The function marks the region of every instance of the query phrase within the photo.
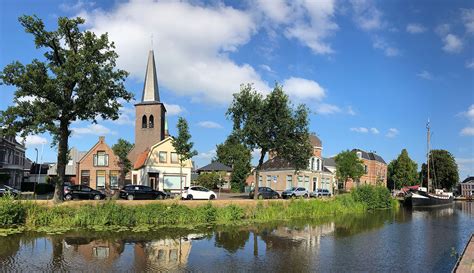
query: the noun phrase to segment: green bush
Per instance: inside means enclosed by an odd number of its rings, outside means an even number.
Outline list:
[[[365,205],[367,209],[371,210],[375,209],[379,209],[390,208],[392,205],[392,199],[389,191],[386,187],[380,186],[363,185],[356,188],[352,190],[351,194],[355,202],[359,202]]]
[[[26,215],[26,206],[21,203],[13,198],[11,195],[6,195],[0,198],[0,226],[8,226],[21,225],[25,223]]]

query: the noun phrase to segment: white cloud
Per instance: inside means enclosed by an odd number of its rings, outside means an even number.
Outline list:
[[[375,134],[379,134],[380,133],[378,129],[373,127],[371,128],[370,129],[371,133]]]
[[[320,100],[325,97],[325,90],[316,82],[311,80],[300,78],[293,77],[286,79],[283,83],[283,88],[286,93],[290,96],[298,100],[302,100],[311,99]]]
[[[307,1],[275,0],[270,1],[266,0],[259,0],[256,4],[250,6],[251,12],[257,12],[257,17],[262,17],[264,22],[258,22],[267,28],[268,33],[271,37],[275,36],[279,33],[283,33],[289,39],[295,39],[312,50],[316,54],[329,54],[334,52],[331,46],[326,40],[329,37],[338,29],[338,25],[334,22],[335,8],[335,0],[319,1]]]
[[[462,18],[467,32],[470,33],[474,33],[474,9],[463,9],[462,12]]]
[[[171,116],[178,115],[184,112],[185,110],[184,108],[176,104],[166,104],[166,103],[164,104],[167,111],[166,110],[167,115]]]
[[[114,41],[119,55],[118,66],[130,72],[132,76],[140,80],[144,78],[147,54],[150,47],[150,34],[156,36],[154,45],[158,76],[160,84],[181,96],[189,96],[195,101],[226,103],[232,99],[232,94],[237,91],[241,83],[254,83],[255,88],[264,92],[270,89],[253,67],[247,64],[237,64],[229,58],[228,53],[236,51],[239,47],[247,43],[256,31],[257,25],[249,12],[234,9],[223,4],[209,5],[196,5],[186,2],[172,2],[133,1],[129,2],[117,2],[115,7],[107,11],[97,9],[93,11],[83,11],[79,15],[85,18],[91,30],[97,33],[109,32],[109,39]]]
[[[205,128],[215,129],[219,128],[223,128],[221,124],[211,121],[200,121],[202,122],[198,122],[198,126]]]
[[[393,138],[397,136],[399,134],[399,130],[395,128],[390,128],[387,133],[386,136],[386,137]]]
[[[422,33],[426,31],[426,28],[420,24],[415,23],[411,23],[407,25],[406,30],[409,33],[413,34],[417,34]]]
[[[43,145],[48,143],[48,140],[46,138],[36,135],[29,135],[24,139],[18,136],[16,138],[17,141],[21,143],[24,141],[25,146],[28,147],[34,146]]]
[[[354,13],[354,20],[358,27],[366,31],[370,31],[379,29],[383,27],[383,23],[382,19],[383,13],[378,9],[377,9],[373,1],[367,0],[352,0],[351,2]]]
[[[263,64],[259,65],[260,68],[265,71],[269,73],[275,73],[270,66]]]
[[[397,56],[400,55],[400,51],[396,48],[390,45],[383,39],[379,37],[375,37],[374,39],[373,46],[375,49],[379,49],[383,51],[386,56],[391,57]]]
[[[357,114],[356,113],[353,109],[352,106],[348,106],[347,108],[347,112],[348,114],[353,116]]]
[[[91,124],[85,127],[77,127],[71,128],[71,130],[73,134],[73,136],[88,135],[105,135],[112,134],[112,135],[116,134],[116,132],[111,130],[108,128],[102,125],[98,124]]]
[[[417,76],[423,79],[429,80],[433,80],[433,75],[427,71],[425,70],[421,71],[421,72],[417,74]]]
[[[461,136],[474,136],[474,127],[466,127],[462,129],[460,133]]]
[[[444,44],[443,49],[445,51],[451,53],[457,53],[461,51],[463,47],[463,43],[456,35],[452,34],[447,34],[443,39]]]
[[[458,165],[459,169],[459,171],[466,174],[471,175],[474,173],[474,158],[460,158],[456,157],[455,160]]]
[[[466,63],[466,68],[474,69],[474,59],[471,60],[467,62]]]
[[[466,112],[462,112],[461,114],[462,114],[468,118],[473,122],[474,122],[474,104],[472,104],[472,106],[471,104]]]
[[[351,131],[359,133],[368,133],[369,131],[369,129],[364,127],[356,127],[354,128],[350,128],[350,132]]]
[[[324,103],[317,105],[315,110],[317,114],[326,115],[338,113],[342,111],[338,106],[330,104]]]
[[[206,152],[201,152],[195,157],[201,160],[204,160],[209,161],[213,159],[216,155],[216,151],[217,150],[213,149]]]
[[[448,34],[451,28],[452,27],[448,24],[442,24],[438,26],[437,26],[435,30],[436,33],[441,36],[444,36]]]

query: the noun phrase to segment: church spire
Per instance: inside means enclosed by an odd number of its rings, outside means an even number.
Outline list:
[[[149,52],[147,65],[145,78],[143,91],[142,98],[142,102],[160,102],[159,92],[158,85],[156,70],[153,50],[150,50]]]

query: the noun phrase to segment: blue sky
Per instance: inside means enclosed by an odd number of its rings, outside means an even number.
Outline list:
[[[426,150],[426,121],[430,118],[433,132],[432,147],[449,150],[457,159],[462,179],[469,174],[474,175],[474,3],[470,1],[272,1],[192,1],[188,2],[146,1],[7,1],[0,2],[0,68],[15,60],[28,64],[34,58],[44,59],[41,52],[35,49],[31,35],[25,34],[17,19],[21,14],[35,14],[44,20],[48,28],[55,28],[58,16],[81,16],[87,20],[86,28],[98,33],[108,32],[111,39],[115,41],[119,55],[118,66],[130,72],[125,86],[140,100],[148,50],[154,48],[157,66],[161,100],[167,105],[169,128],[173,135],[178,116],[183,116],[189,121],[195,147],[200,154],[194,158],[199,167],[207,164],[215,153],[215,145],[224,141],[233,126],[224,115],[234,92],[239,91],[239,84],[251,82],[261,93],[267,93],[279,81],[294,103],[304,103],[312,110],[310,128],[323,140],[323,156],[332,156],[345,149],[360,148],[379,153],[388,163],[407,147],[410,156],[420,164],[424,161]],[[125,104],[118,121],[102,121],[96,126],[86,122],[74,123],[70,145],[87,151],[97,140],[99,135],[104,135],[111,146],[121,137],[133,142],[134,104]],[[49,146],[51,138],[48,134],[28,137],[28,157],[35,159],[34,147],[43,147],[43,162],[56,161],[56,150]],[[12,104],[14,87],[0,85],[0,111]]]

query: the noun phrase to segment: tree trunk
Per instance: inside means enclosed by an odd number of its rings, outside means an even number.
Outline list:
[[[180,194],[182,195],[183,188],[182,177],[182,168],[183,164],[184,163],[180,162]]]
[[[256,176],[255,183],[254,194],[254,198],[255,200],[258,199],[259,180],[259,174],[262,164],[263,166],[263,161],[266,154],[266,151],[262,149],[261,154],[259,161],[259,163],[256,169]]]
[[[61,120],[60,123],[59,133],[58,148],[57,167],[58,179],[56,182],[54,195],[53,200],[54,203],[58,203],[63,202],[64,185],[65,175],[65,171],[66,165],[68,161],[68,152],[69,122],[66,120]]]

